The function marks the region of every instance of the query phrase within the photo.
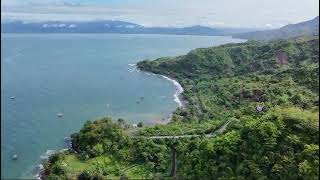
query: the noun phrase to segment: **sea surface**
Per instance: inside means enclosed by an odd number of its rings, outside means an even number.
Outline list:
[[[63,148],[65,144],[64,138],[79,130],[85,121],[107,116],[115,118],[124,118],[131,123],[142,122],[148,124],[161,123],[179,104],[174,100],[175,88],[174,84],[166,79],[159,76],[153,76],[134,70],[133,64],[144,59],[152,59],[164,56],[182,55],[195,48],[214,46],[231,42],[242,42],[242,40],[225,37],[159,35],[88,34],[2,34],[1,39],[1,178],[30,178],[34,177],[35,170],[43,158],[50,152]],[[12,159],[14,153],[19,157],[16,161]],[[62,113],[63,117],[58,117],[57,113]]]

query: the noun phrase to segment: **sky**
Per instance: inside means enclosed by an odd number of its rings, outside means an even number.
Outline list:
[[[81,21],[104,20],[120,20],[135,23],[146,26],[176,26],[178,27],[196,25],[201,25],[215,27],[242,27],[265,28],[276,28],[288,24],[297,23],[302,21],[309,20],[319,15],[319,0],[1,0],[1,20],[5,20],[40,21]]]

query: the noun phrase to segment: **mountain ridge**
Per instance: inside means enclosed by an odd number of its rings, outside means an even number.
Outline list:
[[[206,35],[210,36],[215,35],[232,35],[230,34],[249,32],[257,30],[253,28],[214,28],[198,25],[183,27],[147,27],[137,24],[129,22],[122,21],[104,20],[99,20],[95,21],[82,22],[62,21],[54,21],[34,22],[28,23],[21,21],[16,21],[6,22],[2,23],[1,32],[4,33],[110,33],[133,34],[162,34],[185,35]]]
[[[310,20],[294,24],[289,24],[278,29],[259,31],[242,33],[233,35],[234,38],[248,39],[251,40],[266,40],[285,39],[292,38],[296,37],[309,35],[310,36],[319,35],[319,16],[316,17]]]

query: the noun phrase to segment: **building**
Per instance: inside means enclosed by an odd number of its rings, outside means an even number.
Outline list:
[[[257,106],[256,108],[257,112],[263,112],[265,108],[264,106]]]

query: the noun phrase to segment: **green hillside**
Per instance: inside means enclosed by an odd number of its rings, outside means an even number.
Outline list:
[[[311,36],[293,39],[268,42],[258,42],[252,41],[239,44],[228,44],[216,47],[196,49],[183,56],[160,58],[154,61],[144,60],[137,65],[142,70],[165,75],[177,79],[185,90],[182,95],[188,103],[186,107],[177,109],[172,117],[172,122],[166,125],[157,125],[153,127],[139,128],[138,132],[133,133],[131,129],[127,129],[124,120],[119,120],[115,122],[108,118],[93,122],[87,122],[79,132],[72,135],[73,151],[58,154],[52,157],[46,165],[45,177],[52,179],[76,178],[80,179],[135,178],[170,179],[172,174],[171,153],[176,151],[177,159],[177,168],[175,177],[193,179],[318,179],[319,169],[319,36]],[[170,139],[151,139],[147,137],[182,135],[182,138]],[[215,133],[217,129],[222,131],[216,137],[207,135]],[[185,138],[183,135],[196,135]],[[223,131],[219,127],[226,125]]]
[[[308,107],[316,105],[313,101],[317,99],[319,87],[318,77],[319,71],[319,57],[318,53],[319,41],[318,36],[289,40],[275,41],[266,43],[254,41],[240,44],[229,44],[211,48],[196,49],[184,56],[173,58],[161,58],[154,61],[143,61],[138,64],[138,67],[143,70],[166,75],[177,79],[185,89],[184,98],[187,99],[190,105],[188,109],[189,113],[202,116],[206,115],[210,118],[223,118],[237,115],[237,117],[242,116],[245,111],[239,112],[239,108],[249,108],[249,106],[264,105],[269,107],[279,105],[294,105],[303,104]],[[276,56],[281,53],[286,54],[287,58],[282,64]],[[303,96],[303,102],[297,102],[292,98],[296,96]],[[248,114],[253,113],[250,110]],[[205,113],[197,113],[201,111]]]

